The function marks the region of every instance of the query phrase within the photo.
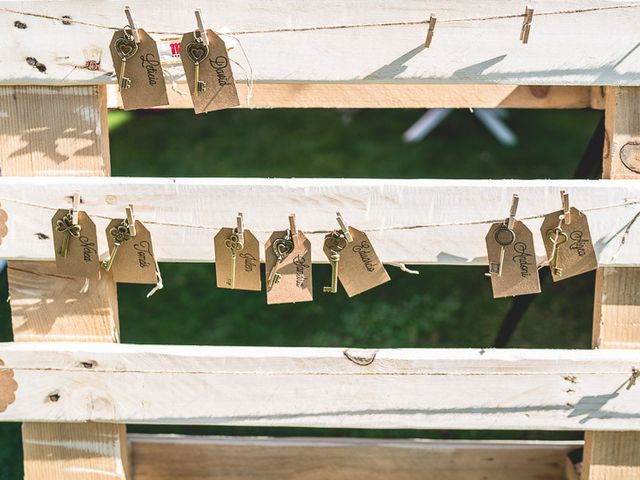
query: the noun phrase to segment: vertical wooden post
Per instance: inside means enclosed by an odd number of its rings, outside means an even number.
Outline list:
[[[85,175],[102,176],[110,174],[106,97],[106,87],[0,87],[0,165],[3,175]],[[14,341],[94,341],[119,342],[116,285],[108,275],[92,283],[84,294],[84,280],[57,275],[54,262],[10,262],[8,271]],[[86,479],[95,480],[126,479],[127,461],[125,427],[111,424],[42,424],[25,423],[22,430],[26,480]],[[43,231],[43,237],[51,233]]]
[[[593,348],[640,349],[640,268],[601,268],[597,271],[593,328]],[[605,149],[603,159],[604,177],[615,179],[640,179],[640,88],[634,87],[615,88],[610,86],[605,93]],[[583,480],[640,480],[640,432],[586,432]],[[640,224],[633,227],[640,228]]]

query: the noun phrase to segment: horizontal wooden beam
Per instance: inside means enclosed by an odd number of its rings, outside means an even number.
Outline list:
[[[256,480],[352,480],[357,479],[380,480],[423,480],[427,471],[428,477],[451,480],[489,479],[494,480],[565,480],[564,467],[566,455],[575,448],[579,448],[582,442],[519,442],[396,440],[341,438],[258,438],[236,437],[199,437],[164,435],[128,435],[133,480]]]
[[[0,415],[0,421],[94,422],[322,427],[339,428],[498,429],[581,430],[640,430],[640,385],[632,385],[633,373],[640,360],[637,352],[610,350],[431,350],[427,349],[369,350],[326,348],[212,347],[99,344],[0,343],[1,379],[12,378],[17,384],[15,399]],[[6,380],[5,389],[14,384]]]
[[[339,210],[350,225],[367,232],[382,261],[388,263],[486,265],[485,236],[492,222],[501,221],[508,215],[512,194],[520,195],[518,215],[534,233],[538,264],[545,260],[540,229],[543,215],[561,209],[560,190],[567,189],[572,204],[587,214],[599,261],[602,266],[640,266],[640,228],[635,223],[640,205],[640,182],[595,180],[400,180],[344,179],[245,179],[223,178],[180,179],[166,178],[1,178],[0,182],[0,202],[9,215],[9,232],[0,246],[0,258],[27,260],[52,260],[54,256],[50,219],[56,209],[70,207],[73,191],[80,191],[83,208],[98,225],[99,250],[103,258],[108,254],[104,229],[111,218],[122,218],[129,203],[134,204],[137,217],[151,231],[156,255],[160,261],[209,262],[214,260],[213,237],[221,227],[235,226],[237,212],[243,212],[246,225],[263,243],[273,231],[288,227],[288,214],[296,212],[298,228],[309,233],[315,262],[327,262],[322,250],[323,234],[337,227],[335,213]]]
[[[160,42],[166,65],[166,75],[177,81],[183,78],[183,68],[171,54],[169,44],[195,28],[194,8],[202,8],[206,25],[223,34],[232,55],[234,76],[244,82],[250,77],[257,83],[414,83],[541,85],[640,85],[640,52],[637,48],[637,3],[621,0],[536,0],[529,42],[525,46],[519,40],[524,14],[524,4],[497,0],[478,2],[474,0],[434,0],[427,6],[423,0],[309,0],[303,4],[296,0],[244,0],[222,3],[211,0],[183,1],[155,0],[136,2],[134,10],[140,27],[144,28]],[[114,31],[126,23],[121,3],[96,0],[69,0],[62,2],[37,1],[4,1],[0,9],[0,44],[4,46],[0,84],[90,84],[115,82],[108,46]],[[430,13],[436,14],[438,19],[431,47],[425,50],[426,23]],[[615,32],[615,41],[603,41],[602,35],[593,32]]]
[[[471,85],[397,84],[361,84],[351,83],[333,84],[329,83],[303,84],[255,83],[248,98],[246,84],[238,85],[241,108],[504,108],[553,109],[588,108],[603,109],[603,101],[600,87],[560,86]],[[194,108],[186,83],[178,83],[174,89],[168,89],[169,108]],[[118,109],[122,108],[121,96],[116,85],[108,85],[108,108]]]

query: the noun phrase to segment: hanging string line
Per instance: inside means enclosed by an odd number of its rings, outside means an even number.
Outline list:
[[[353,24],[294,27],[289,27],[266,29],[243,30],[224,32],[220,32],[229,35],[248,35],[257,34],[332,30],[387,27],[425,25],[429,24],[429,18],[419,20]],[[27,12],[6,8],[0,8],[0,11],[28,16],[60,21],[66,24],[75,24],[110,30],[120,30],[122,26],[110,26],[72,19],[37,13]],[[640,4],[632,4],[562,10],[535,13],[535,17],[562,15],[571,15],[611,10],[640,8]],[[461,23],[509,19],[524,18],[523,13],[481,17],[469,17],[449,19],[438,19],[438,23]],[[180,35],[185,32],[149,31],[148,33],[160,35]]]
[[[480,225],[488,225],[499,222],[503,222],[505,218],[482,220],[463,222],[407,225],[360,229],[367,233],[391,231],[404,231],[420,229],[454,227]],[[152,220],[145,220],[138,218],[143,224],[162,226],[172,228],[184,228],[217,231],[225,227],[229,225],[209,225],[161,222]],[[582,209],[582,212],[589,212],[640,205],[640,200],[630,200],[622,203],[586,208]],[[58,208],[7,198],[0,198],[0,202],[6,202],[55,212]],[[542,219],[549,213],[541,214],[517,218],[522,221]],[[328,230],[305,230],[305,234],[325,234],[330,233],[333,229]],[[86,212],[89,216],[106,220],[112,220],[113,217]],[[254,232],[259,233],[272,233],[274,230],[250,229]],[[639,211],[637,216],[640,216]]]

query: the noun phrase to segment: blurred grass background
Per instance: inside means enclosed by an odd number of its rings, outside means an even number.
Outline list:
[[[232,110],[197,116],[188,110],[157,112],[112,112],[109,117],[113,176],[212,176],[423,178],[499,179],[570,178],[601,115],[592,111],[511,111],[508,122],[521,141],[515,149],[498,144],[468,110],[458,110],[425,140],[416,144],[402,144],[400,136],[423,112],[416,110],[362,110],[354,113],[350,122],[342,122],[343,114],[334,110]],[[149,299],[145,298],[148,286],[119,285],[119,298],[122,342],[135,343],[227,345],[380,347],[490,347],[511,300],[492,300],[489,281],[481,268],[421,266],[419,277],[388,268],[393,281],[350,300],[343,294],[321,295],[321,288],[331,274],[328,266],[315,266],[315,302],[302,304],[266,306],[264,294],[216,289],[213,264],[161,264],[165,288]],[[516,348],[590,348],[594,275],[588,274],[555,285],[548,279],[508,346]],[[387,437],[540,439],[581,438],[580,432],[384,431],[209,427],[130,426],[128,431],[206,434],[279,435],[349,435]],[[0,480],[23,478],[20,425],[0,423]],[[12,341],[8,303],[0,302],[0,341]],[[0,276],[0,296],[7,297],[6,272]]]

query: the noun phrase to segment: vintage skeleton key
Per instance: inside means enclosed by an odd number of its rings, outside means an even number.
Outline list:
[[[134,56],[138,50],[138,46],[132,34],[130,28],[128,32],[126,26],[124,30],[125,36],[122,37],[116,40],[115,45],[115,49],[118,55],[122,60],[120,69],[119,82],[119,86],[120,90],[128,89],[131,85],[131,79],[125,76],[126,64],[127,60]]]
[[[63,232],[64,235],[61,247],[58,253],[61,257],[66,257],[68,252],[70,237],[72,236],[76,238],[79,238],[81,230],[81,226],[73,223],[73,217],[71,211],[56,222],[56,230],[59,232]]]
[[[323,292],[328,293],[337,293],[338,289],[339,268],[340,252],[346,247],[348,242],[343,233],[335,231],[325,237],[325,245],[330,251],[329,259],[331,264],[332,269],[331,286],[327,287],[328,286],[323,287]]]
[[[490,273],[494,273],[501,277],[502,273],[504,261],[506,247],[514,243],[516,237],[515,232],[511,229],[505,223],[496,230],[494,234],[494,238],[497,244],[501,246],[499,262],[497,266],[493,263],[491,264]]]
[[[195,68],[194,83],[194,95],[197,96],[206,90],[206,84],[204,81],[200,81],[200,63],[208,57],[209,53],[209,48],[207,44],[205,44],[201,37],[195,37],[187,46],[187,54],[194,63]]]
[[[285,236],[280,238],[275,239],[272,245],[272,249],[275,254],[277,259],[275,264],[272,268],[269,275],[267,283],[268,289],[270,289],[280,280],[281,276],[278,271],[282,263],[290,254],[294,248],[294,244],[292,240],[290,231],[288,229]]]
[[[238,252],[242,251],[244,247],[243,243],[240,239],[238,234],[234,233],[225,241],[225,247],[230,250],[231,256],[231,278],[227,280],[227,284],[230,285],[231,289],[235,289],[236,265],[236,261]]]
[[[549,265],[553,275],[558,276],[562,276],[563,270],[558,266],[559,260],[559,250],[560,246],[568,240],[568,235],[559,227],[555,227],[557,228],[552,229],[547,232],[547,237],[549,241],[553,244],[553,251],[551,260]]]
[[[109,234],[113,237],[114,241],[113,248],[107,261],[103,262],[103,267],[108,272],[111,268],[117,253],[120,246],[127,241],[131,240],[132,236],[130,232],[129,224],[127,220],[123,220],[123,222],[119,225],[110,229]]]

